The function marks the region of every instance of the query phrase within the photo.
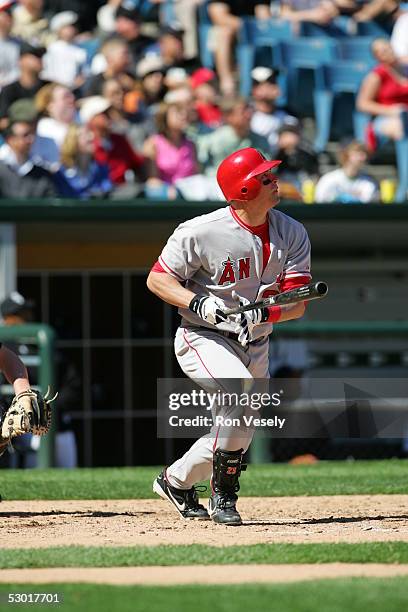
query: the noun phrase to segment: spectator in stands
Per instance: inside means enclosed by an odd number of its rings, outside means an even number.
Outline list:
[[[50,29],[57,36],[57,40],[49,44],[47,51],[43,59],[44,63],[44,75],[47,80],[57,82],[71,88],[77,88],[82,84],[84,78],[82,74],[87,57],[86,51],[74,43],[75,39],[78,33],[78,15],[72,11],[64,11],[54,16],[50,22]]]
[[[115,186],[123,185],[127,183],[133,183],[137,176],[144,179],[144,157],[133,149],[126,137],[120,134],[116,134],[111,131],[111,120],[109,114],[110,104],[107,100],[100,96],[93,96],[83,100],[80,111],[80,117],[83,124],[89,127],[94,137],[94,144],[95,148],[94,159],[101,164],[107,164],[109,168],[109,178]]]
[[[64,86],[54,83],[50,83],[42,88],[36,95],[36,106],[38,110],[43,116],[39,121],[37,127],[37,136],[54,141],[55,145],[54,153],[51,155],[50,149],[43,150],[39,147],[35,146],[35,154],[47,161],[51,163],[55,163],[59,161],[59,152],[68,130],[69,126],[75,121],[76,113],[76,105],[75,98],[71,90]]]
[[[31,98],[22,98],[16,101],[9,107],[7,118],[9,123],[28,123],[37,125],[38,117],[38,112]],[[59,159],[59,152],[54,140],[36,134],[34,142],[32,146],[30,155],[32,160],[40,165],[44,165],[45,160],[55,159]],[[7,150],[8,145],[4,144],[0,149],[0,160],[5,149]]]
[[[210,128],[214,129],[218,127],[222,124],[222,113],[218,101],[218,94],[215,82],[216,74],[212,70],[203,67],[198,69],[191,75],[190,82],[190,86],[193,91],[195,103],[194,104],[199,121]]]
[[[96,16],[98,28],[102,35],[108,34],[107,35],[111,34],[115,32],[116,24],[116,12],[121,4],[121,0],[109,0],[99,8]]]
[[[307,179],[313,177],[317,177],[319,172],[318,162],[318,158],[316,154],[308,143],[302,140],[300,127],[292,124],[284,125],[280,128],[276,158],[282,160],[278,170],[279,177],[280,181],[285,181],[294,185],[297,190],[300,190],[303,182]]]
[[[61,165],[60,170],[65,179],[65,183],[61,190],[63,196],[83,199],[87,199],[91,197],[107,197],[113,191],[113,185],[109,178],[109,167],[105,164],[101,164],[94,160],[95,146],[93,135],[86,126],[78,126],[74,124],[69,128],[61,148]],[[68,185],[69,189],[64,190],[65,185]]]
[[[104,82],[102,90],[102,96],[110,103],[110,110],[109,112],[112,123],[112,128],[114,132],[121,133],[126,133],[130,128],[130,118],[127,114],[124,108],[125,91],[119,80],[111,77]]]
[[[85,2],[82,0],[44,0],[44,13],[50,18],[59,13],[67,10],[75,12],[78,16],[78,20],[80,32],[92,32],[96,25],[96,15],[98,8],[104,0],[89,0]]]
[[[50,33],[48,20],[44,17],[43,12],[44,4],[43,0],[20,0],[13,12],[13,21],[12,34],[34,46],[46,46],[54,39]]]
[[[324,26],[329,24],[339,13],[336,3],[326,0],[281,0],[281,10],[280,14],[281,18],[295,23],[304,22],[312,22]]]
[[[213,41],[210,43],[214,51],[216,70],[220,80],[220,88],[223,95],[228,96],[233,96],[236,88],[234,76],[233,57],[233,49],[237,34],[241,27],[243,17],[247,15],[253,16],[254,15],[259,19],[267,19],[271,17],[270,8],[270,1],[262,0],[209,0],[208,9],[208,13],[211,20],[215,27],[213,33]]]
[[[353,202],[365,203],[379,200],[378,188],[374,180],[362,171],[368,159],[368,154],[364,145],[356,141],[354,141],[341,149],[338,155],[339,161],[341,167],[322,176],[316,185],[315,202],[340,202],[344,203]]]
[[[120,38],[116,37],[110,39],[104,43],[101,49],[101,53],[106,62],[106,67],[102,72],[89,78],[82,87],[84,97],[102,94],[103,85],[107,80],[113,78],[118,80],[129,90],[133,89],[134,80],[129,71],[130,63],[131,59],[128,44]]]
[[[150,46],[154,45],[156,41],[152,37],[141,34],[141,25],[142,21],[140,13],[136,8],[133,8],[125,2],[119,6],[116,12],[115,25],[115,31],[120,36],[128,43],[131,60],[133,73],[137,64],[143,57]]]
[[[212,175],[216,173],[216,169],[224,158],[236,150],[247,147],[253,147],[258,149],[266,155],[270,152],[268,142],[264,137],[254,133],[250,127],[253,111],[246,99],[238,98],[234,100],[228,98],[221,103],[221,107],[225,124],[211,133],[197,136],[198,161],[204,165],[205,173]]]
[[[164,79],[165,69],[161,58],[153,54],[149,54],[142,60],[138,64],[136,73],[141,82],[141,97],[147,107],[156,105],[163,99],[166,92],[166,88],[164,84]]]
[[[329,26],[333,19],[340,15],[344,15],[351,16],[354,21],[358,22],[375,20],[386,30],[390,30],[395,19],[399,8],[399,3],[395,0],[286,0],[282,0],[281,5],[281,17],[294,23],[305,22],[312,22],[324,26]]]
[[[278,142],[279,130],[282,126],[291,124],[297,127],[298,121],[296,118],[289,115],[284,110],[276,109],[276,101],[280,95],[280,88],[276,83],[276,79],[273,70],[267,67],[260,66],[253,69],[251,75],[253,80],[252,93],[252,98],[254,106],[254,111],[251,122],[251,127],[252,131],[266,138],[269,144],[271,152],[276,150]]]
[[[111,128],[113,132],[118,133],[125,134],[132,146],[137,149],[142,147],[144,141],[154,130],[154,125],[152,120],[149,116],[146,108],[140,98],[140,92],[134,92],[126,93],[120,82],[115,79],[109,79],[104,84],[102,93],[104,98],[111,104],[109,112],[111,120]],[[138,94],[138,98],[134,97],[133,93]]]
[[[141,23],[151,22],[156,23],[159,21],[158,9],[161,4],[167,0],[126,0],[122,3],[121,0],[108,0],[97,12],[97,23],[100,30],[103,34],[109,34],[115,31],[115,18],[118,7],[122,6],[129,9],[129,12],[133,9],[137,10]]]
[[[31,157],[31,150],[35,137],[35,124],[21,121],[11,123],[5,133],[6,144],[1,149],[0,172],[0,197],[19,198],[35,198],[54,197],[57,193],[55,178],[50,171],[34,162]]]
[[[188,111],[185,106],[176,104],[163,104],[159,109],[156,116],[157,133],[146,140],[143,150],[145,156],[149,161],[148,178],[145,190],[160,188],[163,184],[171,186],[177,179],[186,177],[196,174],[198,170],[194,143],[188,139],[185,134],[188,124]],[[176,193],[170,190],[170,196],[175,197]]]
[[[385,39],[377,39],[373,42],[372,49],[373,54],[379,63],[365,78],[361,86],[356,102],[358,110],[374,116],[368,136],[370,148],[375,148],[377,139],[388,138],[395,140],[401,139],[405,133],[401,113],[408,110],[408,78],[404,76],[404,66],[395,54],[389,41]]]
[[[42,69],[42,58],[45,52],[45,48],[41,47],[34,47],[26,43],[22,43],[20,50],[20,57],[19,61],[20,75],[18,79],[3,88],[0,94],[0,125],[3,129],[7,124],[7,112],[12,103],[21,98],[33,98],[40,88],[44,86],[47,82],[39,77]]]
[[[176,22],[169,25],[162,26],[160,31],[159,44],[160,57],[166,70],[173,68],[179,68],[184,69],[189,74],[199,67],[195,58],[185,59],[183,37],[184,39],[184,31],[180,24]]]
[[[391,32],[392,28],[399,13],[399,4],[398,0],[336,0],[341,9],[343,3],[346,7],[342,12],[352,13],[353,20],[357,22],[374,21],[376,22],[388,32]],[[351,11],[349,7],[351,4]]]
[[[195,58],[198,54],[197,25],[197,9],[198,5],[203,4],[205,0],[176,0],[173,4],[173,8],[175,17],[180,23],[184,31],[183,43],[185,56],[187,58]]]
[[[148,54],[145,58],[140,61],[137,67],[137,79],[133,90],[125,92],[120,113],[125,115],[127,120],[131,122],[127,135],[133,147],[137,149],[141,149],[146,138],[155,132],[155,125],[154,116],[159,104],[162,102],[167,90],[164,84],[164,68],[160,58],[155,54]],[[113,109],[112,118],[114,131],[117,131],[118,125],[118,115]],[[114,109],[118,107],[108,93],[104,89],[104,96],[111,101]],[[121,121],[123,127],[123,118]],[[116,99],[118,102],[118,95]]]
[[[164,84],[167,90],[170,91],[181,88],[188,87],[189,85],[188,79],[188,75],[185,69],[180,67],[172,67],[167,70],[164,79]]]
[[[0,10],[0,90],[5,86],[18,79],[19,73],[19,62],[20,48],[19,41],[10,35],[12,24],[12,18],[9,10]]]
[[[407,68],[408,66],[408,12],[405,12],[400,15],[396,21],[392,32],[391,41],[391,45],[393,49],[396,56],[398,57],[399,61],[405,65],[405,73],[407,76],[408,72]]]

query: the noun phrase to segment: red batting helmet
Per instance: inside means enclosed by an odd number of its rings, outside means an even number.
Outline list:
[[[261,188],[261,184],[256,177],[279,165],[282,161],[278,160],[268,161],[259,151],[253,148],[245,148],[239,150],[225,158],[218,168],[217,175],[217,181],[227,201],[249,201],[256,198]]]

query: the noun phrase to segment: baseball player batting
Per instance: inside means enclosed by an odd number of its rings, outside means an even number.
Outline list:
[[[282,162],[278,160],[268,161],[254,148],[244,148],[227,157],[218,168],[217,181],[229,205],[208,214],[196,217],[178,226],[169,239],[148,277],[147,287],[165,302],[178,307],[182,319],[175,338],[175,354],[184,373],[207,390],[219,388],[219,379],[241,379],[244,383],[269,377],[268,364],[269,335],[275,323],[301,318],[305,310],[304,302],[282,306],[273,305],[228,316],[227,311],[295,288],[310,283],[310,245],[306,229],[297,221],[275,209],[279,201],[278,182],[274,169]],[[184,519],[208,519],[227,525],[242,525],[241,517],[236,507],[243,456],[251,442],[254,432],[252,427],[221,428],[213,426],[211,433],[197,440],[184,455],[160,473],[153,483],[153,489],[159,496],[170,501]],[[212,490],[207,511],[199,502],[195,484],[210,477]]]

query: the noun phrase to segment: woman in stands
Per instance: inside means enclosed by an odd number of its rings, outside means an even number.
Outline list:
[[[95,147],[92,132],[85,126],[79,126],[72,124],[69,128],[61,149],[61,166],[59,170],[58,175],[62,174],[64,179],[63,192],[63,196],[68,197],[84,199],[92,197],[108,197],[113,189],[113,185],[109,178],[109,167],[105,164],[98,163],[94,158]]]
[[[357,100],[357,110],[370,114],[374,117],[372,124],[373,132],[370,137],[379,138],[390,138],[394,140],[399,140],[406,134],[401,113],[408,110],[408,79],[405,75],[405,67],[395,54],[388,40],[384,39],[376,39],[372,46],[372,53],[379,63],[364,79]]]
[[[198,173],[195,147],[192,141],[187,138],[185,132],[189,123],[189,110],[186,104],[168,104],[162,103],[156,115],[157,132],[145,141],[143,152],[146,158],[150,160],[148,172],[149,176],[146,186],[146,193],[149,197],[149,190],[154,198],[154,192],[162,189],[164,195],[167,191],[167,197],[172,198],[176,197],[176,189],[172,187],[177,179],[184,178]]]

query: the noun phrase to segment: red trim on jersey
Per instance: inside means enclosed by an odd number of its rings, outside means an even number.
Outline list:
[[[269,218],[262,224],[258,226],[251,226],[242,221],[235,211],[233,207],[230,206],[230,211],[233,217],[239,225],[251,233],[258,236],[262,241],[263,262],[262,269],[262,274],[265,269],[270,257],[271,251],[270,239],[269,234]]]
[[[303,272],[297,271],[288,271],[290,272],[285,272],[284,276],[287,277],[302,277],[304,276],[311,277],[311,274],[307,271],[301,271]]]
[[[182,281],[186,280],[184,279],[178,274],[169,267],[161,256],[160,255],[158,262],[167,270],[162,270],[178,278],[178,279]]]
[[[268,317],[267,322],[271,323],[275,323],[279,321],[282,311],[281,307],[279,306],[272,306],[268,308],[269,313]]]
[[[238,215],[234,208],[231,205],[229,208],[232,215],[236,222],[249,232],[253,234],[257,233],[256,230],[261,227],[265,224],[263,224],[260,226],[256,226],[254,227],[247,224],[243,221],[241,219]],[[267,221],[265,221],[266,225]]]
[[[160,260],[157,260],[151,269],[151,272],[164,273],[166,273],[166,271],[162,266],[159,261]]]
[[[310,283],[311,279],[311,275],[302,275],[298,275],[289,277],[285,275],[279,283],[279,287],[280,293],[285,292]]]

